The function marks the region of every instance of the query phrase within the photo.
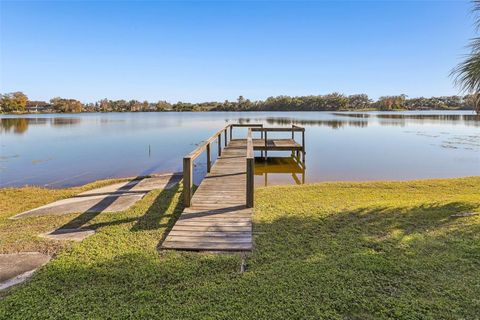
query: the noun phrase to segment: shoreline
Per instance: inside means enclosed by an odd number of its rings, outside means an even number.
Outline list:
[[[444,177],[420,178],[400,180],[402,179],[393,179],[357,180],[336,180],[314,181],[302,184],[285,183],[268,185],[269,186],[260,185],[255,187],[256,189],[271,188],[306,187],[321,185],[346,185],[376,184],[403,183],[411,183],[434,182],[462,179],[471,179],[480,178],[480,175],[465,175],[467,176]],[[154,173],[149,175],[141,176],[117,177],[113,177],[95,180],[82,184],[56,188],[39,185],[34,185],[12,186],[0,187],[0,192],[6,190],[38,189],[49,190],[75,190],[79,189],[84,190],[89,190],[90,187],[104,186],[120,182],[140,180],[147,178],[167,176],[182,176],[183,172],[164,172],[162,173]]]

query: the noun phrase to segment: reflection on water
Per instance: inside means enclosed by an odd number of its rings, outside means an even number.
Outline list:
[[[80,124],[81,120],[80,118],[52,118],[54,119],[50,119],[50,123],[54,126],[61,127],[68,126],[72,126]]]
[[[375,120],[381,125],[386,126],[406,126],[409,122],[414,121],[420,123],[430,122],[460,124],[471,126],[480,126],[480,115],[472,114],[424,114],[390,113],[373,113],[331,112],[334,118],[330,119],[309,119],[293,117],[271,117],[261,118],[241,117],[235,120],[240,124],[257,123],[264,123],[270,125],[276,125],[285,126],[289,125],[310,126],[325,126],[334,129],[349,127],[365,128]],[[22,134],[26,132],[31,125],[50,125],[54,127],[62,127],[78,125],[82,122],[82,117],[53,117],[27,118],[24,117],[20,118],[0,118],[0,132],[12,132],[16,134]],[[124,123],[125,119],[106,119],[102,118],[99,123],[107,125],[111,123]],[[355,118],[359,120],[346,120],[341,118]],[[227,122],[231,119],[226,119]]]
[[[369,118],[370,116],[370,114],[368,113],[356,113],[336,112],[331,113],[336,116],[345,117],[362,118]]]
[[[256,177],[255,181],[256,185],[262,185],[267,186],[267,185],[284,183],[297,184],[305,184],[305,174],[306,170],[299,159],[292,156],[289,157],[270,157],[266,160],[262,157],[255,158],[255,175],[261,177]],[[290,175],[292,179],[289,179]]]
[[[16,134],[21,134],[27,131],[29,119],[23,118],[2,118],[0,124],[0,132],[12,132]]]
[[[0,118],[0,132],[12,132],[16,134],[22,134],[26,132],[30,126],[35,125],[50,125],[54,127],[60,127],[77,125],[81,123],[81,118],[54,117],[55,118]]]
[[[367,113],[333,112],[335,119],[304,119],[293,117],[283,117],[251,118],[239,118],[239,122],[244,124],[253,123],[265,122],[270,125],[286,125],[315,126],[326,126],[336,130],[347,126],[352,127],[366,128],[370,124],[378,123],[383,126],[398,126],[403,127],[410,123],[441,123],[462,124],[468,126],[480,126],[480,115],[470,114],[427,114],[373,113]],[[360,120],[348,120],[342,119],[343,117],[350,118],[356,118]]]
[[[256,185],[293,183],[312,182],[330,180],[370,180],[435,178],[480,175],[480,118],[470,111],[411,111],[407,112],[196,112],[130,113],[41,114],[19,116],[0,116],[0,187],[30,185],[45,185],[51,187],[63,187],[77,185],[105,178],[143,175],[162,172],[177,172],[182,170],[182,158],[202,142],[228,123],[261,123],[268,127],[289,127],[293,124],[305,127],[307,171],[301,169],[288,152],[269,152],[270,159],[265,164],[262,158],[256,159]],[[194,164],[194,182],[198,184],[206,173],[206,157],[204,153]],[[246,129],[236,128],[234,138],[246,137]],[[212,149],[212,160],[216,159],[217,147],[216,142]],[[273,133],[269,137],[276,138],[277,133]]]
[[[239,123],[243,124],[254,123],[261,123],[263,122],[271,126],[276,125],[284,126],[288,125],[309,126],[325,126],[330,128],[335,129],[341,128],[345,126],[360,127],[368,127],[368,121],[364,121],[350,120],[347,121],[334,119],[328,120],[316,120],[300,119],[284,117],[270,117],[264,119],[258,118],[254,119],[246,118],[239,118]]]

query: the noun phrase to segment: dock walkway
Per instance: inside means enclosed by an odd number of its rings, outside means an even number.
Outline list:
[[[163,243],[162,248],[167,249],[202,250],[241,251],[250,251],[252,247],[252,208],[246,208],[246,139],[231,140],[202,182],[193,196],[191,206],[186,208]]]
[[[161,245],[162,249],[205,251],[252,251],[252,220],[254,197],[254,150],[259,150],[267,156],[267,151],[283,151],[288,150],[303,154],[302,159],[305,160],[304,143],[304,129],[296,126],[289,128],[265,128],[260,124],[230,124],[208,139],[183,159],[183,188],[185,209]],[[193,161],[204,151],[207,155],[207,174],[193,194]],[[246,139],[232,139],[232,131],[233,127],[248,127],[248,134]],[[277,132],[291,132],[293,139],[267,139],[268,131]],[[211,146],[216,140],[218,148],[218,157],[212,167],[211,154]],[[295,142],[293,134],[298,131],[302,132],[302,145]],[[261,132],[261,139],[252,139],[253,131]],[[224,136],[224,148],[222,151],[222,136]],[[226,134],[230,129],[230,140]]]

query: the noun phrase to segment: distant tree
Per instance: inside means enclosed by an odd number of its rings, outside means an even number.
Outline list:
[[[171,110],[172,107],[171,104],[165,101],[159,101],[153,105],[156,111],[162,111]]]
[[[469,47],[471,53],[467,55],[464,61],[459,64],[452,72],[451,74],[454,78],[455,84],[464,92],[471,93],[474,97],[474,107],[477,113],[480,114],[480,37],[476,37],[471,40]],[[473,11],[475,14],[476,33],[480,30],[480,0],[472,1],[473,5]]]
[[[383,96],[379,98],[375,104],[375,105],[378,109],[387,111],[390,110],[395,110],[402,109],[405,107],[406,95],[402,94],[403,95],[393,96]]]
[[[22,112],[26,110],[26,106],[28,101],[28,98],[24,93],[20,92],[14,92],[12,93],[2,94],[1,97],[0,104],[0,108],[2,112]]]
[[[89,112],[93,112],[97,111],[96,106],[96,104],[94,103],[88,103],[84,105],[84,111]]]
[[[73,99],[66,99],[58,97],[57,97],[50,99],[50,102],[53,108],[56,112],[65,113],[75,113],[82,112],[84,107],[82,103],[80,101]]]
[[[354,94],[356,95],[352,95],[348,96],[348,109],[366,109],[371,107],[371,101],[368,96],[369,95],[363,94]]]
[[[101,112],[108,112],[113,111],[113,110],[110,105],[109,100],[105,98],[99,101],[98,102],[99,108]]]
[[[136,100],[112,100],[104,99],[86,105],[75,99],[52,98],[49,103],[42,101],[28,101],[26,96],[20,92],[1,95],[0,107],[2,112],[16,112],[25,110],[25,105],[31,108],[36,106],[45,107],[44,111],[67,112],[106,112],[167,111],[276,111],[325,111],[374,109],[381,110],[449,110],[474,109],[478,95],[429,97],[407,98],[406,95],[385,96],[381,97],[376,101],[372,101],[366,94],[358,94],[347,96],[340,93],[333,93],[322,95],[298,96],[288,96],[284,95],[273,97],[269,97],[265,100],[252,101],[242,96],[235,101],[187,103],[180,101],[174,104],[163,101],[152,103],[145,101],[141,102]]]
[[[128,111],[134,112],[141,111],[142,107],[142,103],[136,100],[130,100],[127,105]]]
[[[174,111],[180,111],[178,112],[189,111],[195,111],[195,107],[194,105],[190,103],[185,103],[180,101],[176,103],[172,106],[172,107]]]

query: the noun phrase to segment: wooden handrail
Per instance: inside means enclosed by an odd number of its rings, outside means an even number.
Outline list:
[[[263,127],[263,124],[229,124],[230,130],[230,140],[234,139],[233,138],[233,128],[236,127],[246,127],[250,128],[257,127]]]
[[[202,143],[198,147],[183,158],[183,181],[184,203],[185,207],[191,207],[191,200],[193,196],[193,161],[201,155],[205,151],[207,151],[207,172],[210,172],[212,164],[211,161],[211,143],[218,139],[218,156],[220,156],[222,147],[221,142],[221,136],[225,131],[225,140],[227,139],[227,130],[230,125],[227,125]],[[225,141],[225,146],[227,142]]]
[[[252,132],[252,128],[248,129],[247,139],[246,162],[246,208],[250,208],[254,206],[254,172],[255,162],[253,145]]]
[[[301,127],[296,127],[290,128],[284,127],[286,128],[269,128],[263,127],[265,128],[251,128],[252,131],[257,132],[289,132],[296,131],[300,132],[305,131],[305,128]]]
[[[227,125],[209,138],[203,142],[195,149],[183,158],[190,158],[194,160],[207,149],[207,145],[211,143],[225,131],[226,131],[229,126],[230,125]]]
[[[229,124],[229,126],[236,127],[263,127],[263,124]]]
[[[191,202],[193,195],[193,161],[196,159],[205,151],[207,152],[207,172],[210,172],[212,166],[211,155],[211,143],[218,139],[218,155],[220,158],[222,151],[222,134],[224,134],[224,146],[227,147],[228,141],[227,130],[230,129],[230,141],[232,138],[232,127],[263,127],[263,124],[228,124],[223,128],[203,142],[195,149],[183,158],[183,169],[184,201],[184,205],[187,207],[191,206]],[[253,143],[252,145],[252,151],[253,149]]]

